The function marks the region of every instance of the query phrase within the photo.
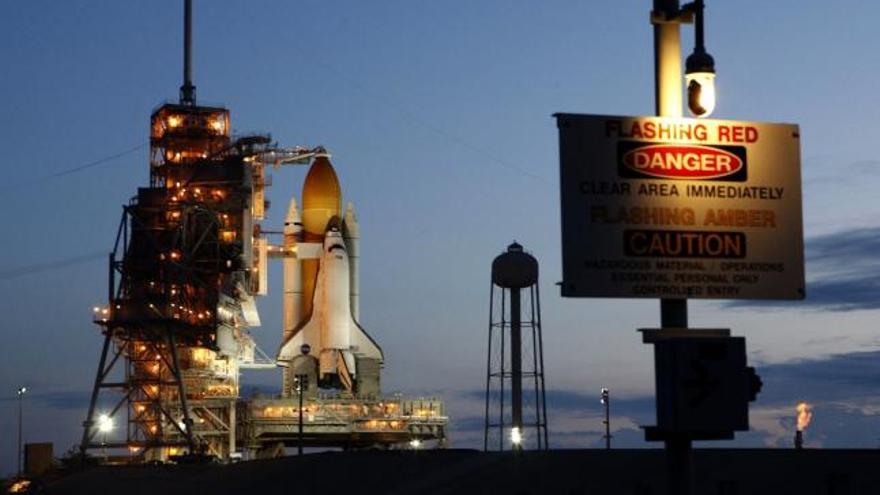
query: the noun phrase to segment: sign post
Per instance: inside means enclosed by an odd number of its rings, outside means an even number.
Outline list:
[[[653,0],[656,117],[559,114],[563,278],[562,297],[660,298],[661,328],[644,332],[644,341],[655,345],[658,426],[646,428],[646,439],[665,441],[670,494],[689,495],[693,492],[691,441],[732,438],[734,431],[748,429],[748,406],[761,386],[759,377],[746,365],[745,338],[729,336],[729,330],[701,330],[688,328],[687,299],[801,299],[805,298],[799,131],[797,125],[682,118],[682,77],[680,24],[696,21],[695,51],[687,58],[688,105],[695,116],[706,117],[715,106],[715,66],[703,43],[703,0],[696,0],[681,7],[679,0]]]
[[[671,494],[686,495],[693,493],[692,440],[731,439],[734,431],[748,429],[748,391],[755,371],[745,366],[745,339],[688,328],[686,299],[801,299],[805,296],[799,142],[797,125],[680,118],[559,114],[563,265],[562,296],[567,297],[661,298],[661,327],[644,340],[655,345],[658,426],[646,429],[646,439],[665,441]],[[740,416],[708,426],[699,421],[707,411],[739,411]],[[727,416],[715,412],[713,418],[723,419]]]

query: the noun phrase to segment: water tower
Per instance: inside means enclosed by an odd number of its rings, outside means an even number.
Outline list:
[[[484,448],[520,450],[527,446],[539,449],[548,449],[542,337],[538,280],[538,262],[533,256],[525,252],[522,246],[515,242],[506,251],[493,260],[491,276],[489,336],[487,367]],[[524,385],[529,390],[524,394]]]

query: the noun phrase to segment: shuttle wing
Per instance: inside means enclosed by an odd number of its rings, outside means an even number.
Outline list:
[[[352,319],[352,327],[353,331],[352,340],[352,350],[356,356],[377,359],[384,361],[384,356],[381,348],[357,322]]]

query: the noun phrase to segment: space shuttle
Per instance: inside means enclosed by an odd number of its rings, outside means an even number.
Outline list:
[[[360,396],[379,395],[379,373],[383,359],[382,349],[359,324],[359,287],[358,258],[359,230],[353,207],[349,202],[343,215],[341,209],[341,190],[337,176],[327,156],[319,154],[312,164],[303,185],[301,218],[295,198],[291,200],[285,221],[283,250],[296,253],[283,259],[283,336],[276,362],[289,369],[285,372],[284,390],[289,396],[295,375],[313,376],[308,387],[334,388]],[[308,354],[303,353],[304,345],[308,345]]]

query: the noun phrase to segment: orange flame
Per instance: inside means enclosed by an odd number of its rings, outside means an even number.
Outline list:
[[[806,429],[809,424],[811,420],[813,415],[812,410],[812,406],[805,402],[799,402],[796,408],[797,412],[797,430],[802,431]]]

